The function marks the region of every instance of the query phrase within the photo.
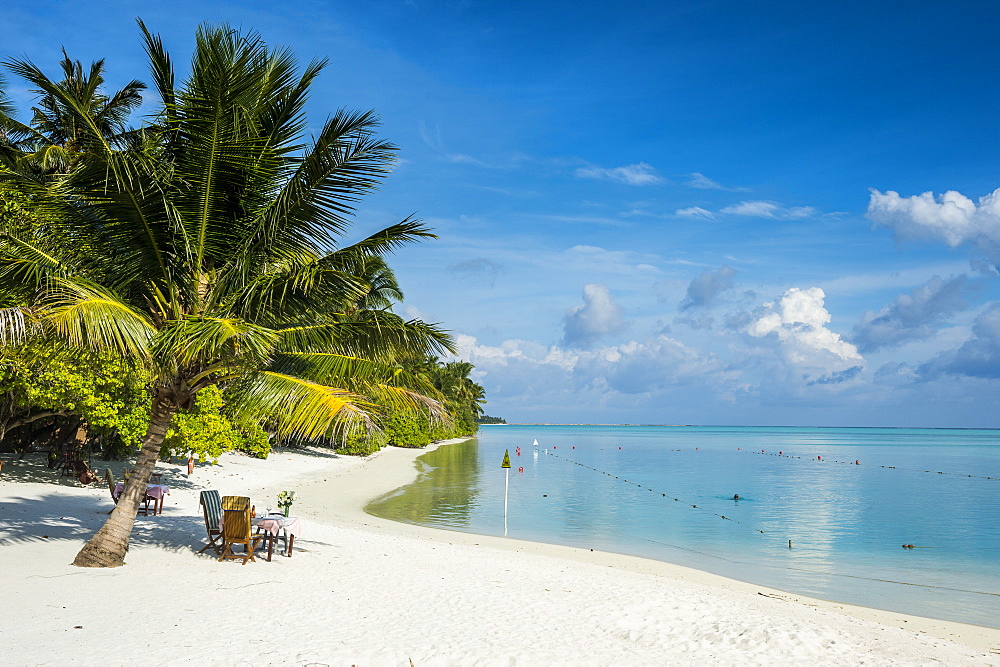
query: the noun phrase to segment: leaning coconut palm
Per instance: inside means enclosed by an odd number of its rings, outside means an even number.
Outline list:
[[[303,142],[305,99],[324,62],[313,61],[299,75],[290,51],[269,49],[255,34],[242,35],[224,26],[199,28],[189,78],[175,85],[173,65],[161,42],[140,24],[162,108],[151,124],[131,134],[129,146],[115,146],[94,126],[83,134],[87,158],[53,180],[10,164],[0,170],[0,181],[30,197],[46,238],[62,240],[57,249],[7,234],[0,243],[0,287],[27,293],[32,316],[49,336],[81,348],[113,350],[146,366],[152,378],[150,422],[134,471],[107,522],[77,555],[74,565],[121,566],[139,504],[172,417],[208,385],[220,385],[236,415],[261,419],[284,434],[310,439],[374,426],[374,405],[440,410],[433,386],[399,370],[394,361],[403,352],[450,350],[450,337],[432,325],[384,314],[361,318],[344,313],[344,304],[356,303],[366,293],[366,282],[340,269],[337,253],[357,199],[374,189],[393,163],[394,147],[371,136],[378,123],[373,113],[336,112],[309,143]],[[403,244],[432,235],[423,225],[409,218],[351,246],[345,252],[381,256]],[[38,72],[31,80],[83,123],[94,123],[86,107]]]

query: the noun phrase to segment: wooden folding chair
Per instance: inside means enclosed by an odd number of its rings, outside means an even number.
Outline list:
[[[222,500],[223,517],[222,534],[224,547],[223,552],[219,559],[220,563],[225,558],[242,559],[244,566],[248,560],[255,561],[253,552],[260,544],[264,537],[263,535],[252,535],[250,517],[250,497],[224,496]],[[242,544],[245,548],[245,553],[237,554],[232,551],[232,546]]]
[[[220,526],[222,522],[222,504],[220,495],[217,490],[207,490],[201,492],[199,502],[203,510],[204,520],[209,542],[197,553],[202,553],[211,547],[217,555],[221,555],[223,546],[222,533]]]

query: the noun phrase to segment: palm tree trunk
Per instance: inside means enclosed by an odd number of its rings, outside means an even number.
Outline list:
[[[131,533],[139,506],[145,495],[147,485],[157,461],[166,432],[177,409],[176,402],[163,400],[158,397],[153,400],[149,426],[133,471],[126,481],[121,496],[106,522],[84,546],[73,561],[73,565],[81,567],[117,567],[123,565]]]

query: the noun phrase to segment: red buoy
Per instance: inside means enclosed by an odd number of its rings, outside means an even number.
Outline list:
[[[821,460],[821,456],[817,456],[817,460]]]
[[[780,457],[783,453],[782,451],[779,451],[779,455]]]
[[[519,473],[523,473],[524,472],[524,468],[523,467],[519,467],[518,470]]]
[[[764,453],[765,453],[765,450],[762,449],[761,452]]]
[[[857,459],[855,462],[856,465],[859,465],[860,463],[859,459],[858,461]]]

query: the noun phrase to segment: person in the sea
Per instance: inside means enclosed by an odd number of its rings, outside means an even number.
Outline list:
[[[740,498],[738,494],[734,494],[733,499],[734,500],[739,500]]]

